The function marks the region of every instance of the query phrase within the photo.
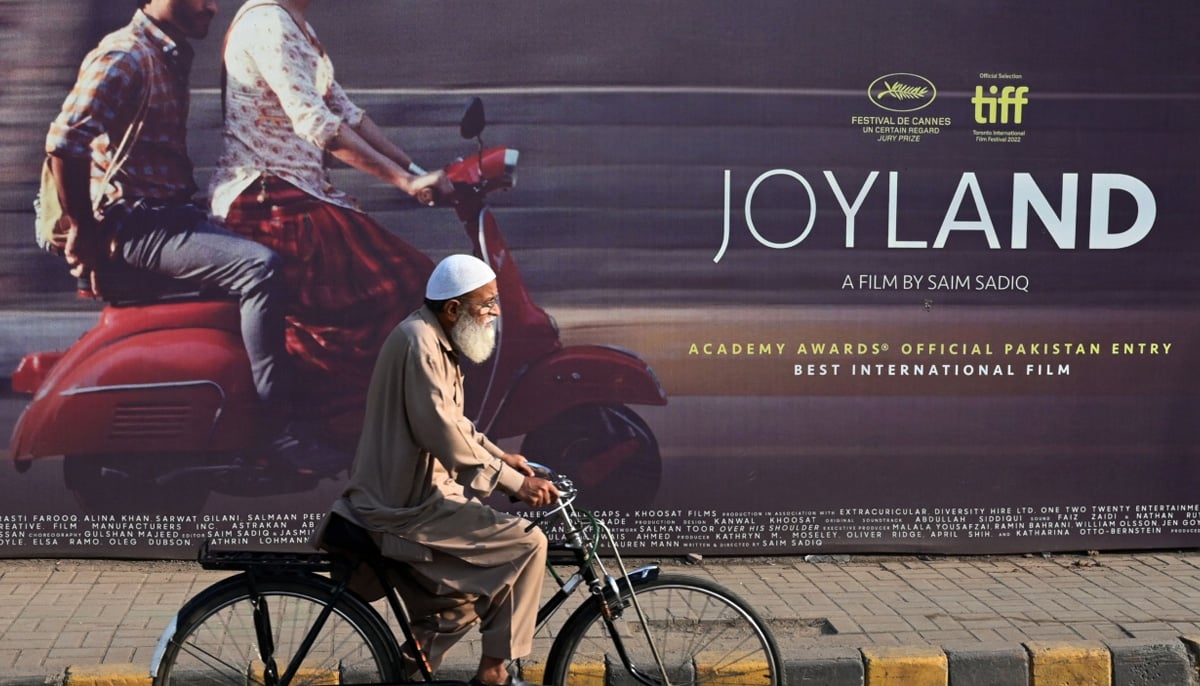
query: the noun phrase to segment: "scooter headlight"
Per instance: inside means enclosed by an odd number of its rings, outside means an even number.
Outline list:
[[[505,166],[505,174],[509,181],[511,186],[516,186],[516,167],[519,157],[519,150],[509,148],[505,152],[505,156],[504,160]]]

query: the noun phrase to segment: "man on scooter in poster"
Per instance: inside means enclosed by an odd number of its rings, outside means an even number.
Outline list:
[[[186,137],[189,102],[188,82],[194,51],[187,39],[204,39],[218,10],[216,0],[146,0],[126,27],[110,34],[85,58],[75,85],[49,131],[45,147],[70,227],[63,244],[54,247],[64,256],[76,276],[90,281],[99,296],[124,273],[142,281],[146,274],[231,293],[239,299],[242,336],[259,399],[265,409],[262,439],[272,456],[299,469],[320,471],[331,456],[310,439],[304,438],[288,418],[287,357],[283,343],[283,301],[286,295],[279,258],[273,251],[216,227],[190,199],[196,190]]]

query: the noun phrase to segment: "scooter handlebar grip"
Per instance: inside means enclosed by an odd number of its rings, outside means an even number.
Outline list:
[[[438,194],[436,188],[432,187],[426,187],[417,192],[416,198],[422,205],[429,206],[435,205],[438,199]]]

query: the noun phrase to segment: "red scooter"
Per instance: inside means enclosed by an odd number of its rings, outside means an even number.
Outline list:
[[[65,483],[85,509],[97,513],[142,512],[191,513],[201,510],[211,492],[248,496],[301,492],[316,486],[316,479],[258,459],[254,441],[258,404],[240,334],[238,309],[233,301],[194,295],[105,306],[97,324],[66,351],[26,354],[12,377],[12,390],[34,394],[12,432],[11,455],[17,472],[27,472],[36,459],[62,455]],[[445,168],[456,194],[436,201],[455,208],[479,256],[495,269],[503,304],[496,351],[487,363],[467,368],[467,410],[481,430],[495,440],[524,435],[521,453],[576,478],[600,505],[633,508],[650,504],[661,479],[661,457],[653,432],[628,404],[664,405],[667,395],[650,369],[637,355],[611,347],[587,345],[564,347],[553,319],[534,303],[486,201],[488,194],[512,187],[517,150],[484,147],[480,135],[485,125],[482,103],[475,98],[462,119],[462,137],[479,140],[479,152]]]

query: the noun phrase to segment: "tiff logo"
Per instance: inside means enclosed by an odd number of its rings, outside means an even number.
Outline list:
[[[982,124],[1009,123],[1010,115],[1010,107],[1012,112],[1012,123],[1021,125],[1023,108],[1029,101],[1025,96],[1029,92],[1029,88],[1025,86],[1016,87],[1012,86],[1006,86],[1001,89],[994,85],[988,88],[988,96],[984,96],[984,86],[976,86],[975,96],[970,100],[974,105],[974,117],[976,122]]]

